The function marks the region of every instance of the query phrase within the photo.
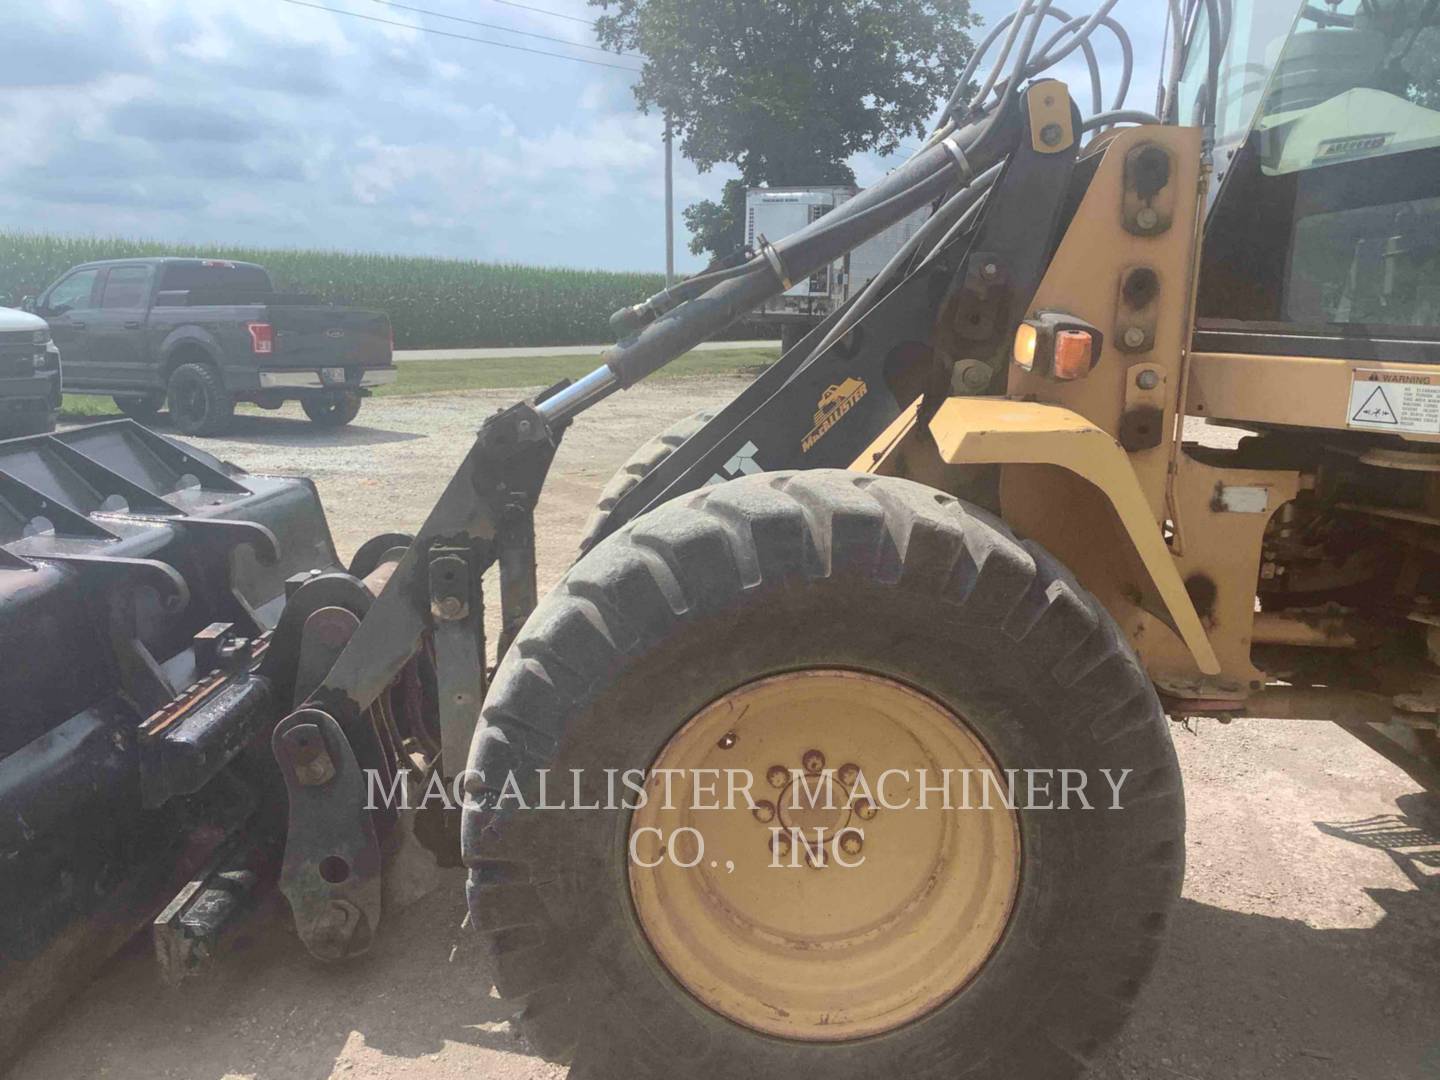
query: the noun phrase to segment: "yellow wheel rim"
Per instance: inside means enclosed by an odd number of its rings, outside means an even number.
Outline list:
[[[844,670],[813,669],[761,679],[731,692],[696,714],[665,746],[646,781],[646,801],[631,817],[629,881],[639,923],[663,965],[693,996],[718,1013],[757,1031],[803,1041],[839,1041],[887,1032],[927,1014],[965,987],[991,955],[1009,920],[1021,873],[1017,816],[986,776],[1005,782],[989,752],[959,716],[919,692],[888,678]]]

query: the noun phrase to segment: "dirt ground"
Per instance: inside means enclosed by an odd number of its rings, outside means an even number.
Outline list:
[[[1404,775],[1335,728],[1318,723],[1251,721],[1174,730],[1189,800],[1188,871],[1167,949],[1127,1032],[1093,1067],[1095,1080],[1434,1080],[1440,1076],[1440,800],[1422,795]],[[401,1076],[418,1080],[549,1080],[565,1073],[530,1056],[509,1033],[504,1007],[492,997],[471,940],[459,928],[465,911],[458,872],[434,875],[434,891],[388,918],[373,953],[355,964],[334,969],[312,964],[289,931],[281,902],[253,919],[219,969],[174,991],[161,987],[142,941],[112,963],[91,989],[43,1033],[11,1073],[18,1080],[155,1080],[371,1080]],[[484,415],[519,396],[508,390],[370,401],[354,428],[319,434],[289,405],[283,414],[245,414],[233,435],[203,445],[255,472],[301,472],[316,478],[343,555],[373,533],[418,527]],[[633,448],[676,418],[733,395],[739,381],[707,378],[643,385],[599,407],[567,435],[537,515],[542,586],[548,586],[571,559],[580,528],[603,482]]]

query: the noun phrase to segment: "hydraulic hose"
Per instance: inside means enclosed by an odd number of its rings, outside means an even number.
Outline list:
[[[764,257],[769,265],[763,272],[750,272],[724,280],[645,327],[638,335],[617,344],[604,354],[604,366],[536,406],[549,422],[561,421],[617,390],[634,384],[725,328],[767,298],[777,294],[952,189],[965,186],[1009,154],[1020,129],[1020,114],[1010,97],[998,113],[985,116],[922,153],[834,211],[768,249]]]

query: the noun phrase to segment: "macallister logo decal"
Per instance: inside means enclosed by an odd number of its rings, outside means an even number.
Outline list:
[[[829,386],[820,398],[818,411],[814,414],[814,426],[802,441],[802,452],[807,452],[834,427],[837,422],[867,393],[868,387],[863,380],[851,377],[838,384]]]

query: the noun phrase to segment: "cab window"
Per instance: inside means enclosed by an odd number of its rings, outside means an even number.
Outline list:
[[[141,265],[131,267],[112,267],[108,272],[102,292],[100,308],[121,308],[132,309],[144,307],[150,275],[150,269]]]
[[[1258,324],[1277,332],[1364,338],[1440,339],[1440,43],[1440,4],[1373,0],[1343,0],[1337,4],[1305,4],[1291,34],[1266,48],[1273,58],[1247,76],[1248,95],[1255,101],[1254,121],[1246,136],[1216,164],[1224,182],[1208,222],[1198,310],[1202,324]],[[1242,27],[1255,3],[1236,4],[1233,25]]]
[[[68,310],[89,308],[98,270],[91,269],[78,271],[63,280],[52,289],[45,303],[46,310],[52,314],[61,314]]]

